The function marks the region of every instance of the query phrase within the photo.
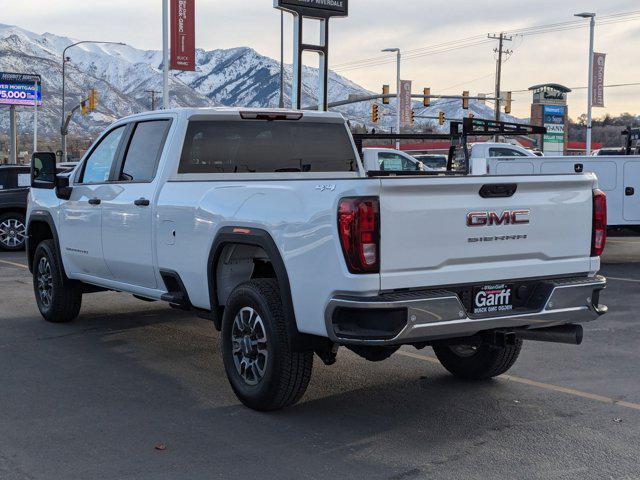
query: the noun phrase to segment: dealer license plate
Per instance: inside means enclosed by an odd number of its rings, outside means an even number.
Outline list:
[[[473,289],[473,314],[487,314],[492,313],[496,314],[505,313],[513,310],[513,296],[512,294],[513,286],[504,284],[491,284]]]

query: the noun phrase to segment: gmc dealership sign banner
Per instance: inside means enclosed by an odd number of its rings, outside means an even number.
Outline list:
[[[171,0],[171,45],[170,68],[174,70],[195,71],[195,0]]]
[[[348,0],[274,0],[274,7],[297,13],[302,16],[319,18],[342,17],[348,16]]]
[[[38,105],[42,105],[41,80],[40,75],[0,72],[0,104],[11,105],[22,105],[33,106],[37,97]]]
[[[592,75],[593,79],[592,104],[593,107],[604,107],[604,75],[606,54],[594,52],[593,55],[593,68]]]

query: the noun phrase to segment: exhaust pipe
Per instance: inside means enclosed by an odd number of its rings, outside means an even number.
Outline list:
[[[558,326],[538,329],[526,330],[518,330],[515,332],[519,339],[546,342],[550,342],[577,345],[581,345],[583,338],[583,330],[582,325],[570,324]]]

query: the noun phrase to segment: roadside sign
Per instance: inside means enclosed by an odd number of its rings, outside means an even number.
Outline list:
[[[400,98],[399,103],[401,123],[401,127],[407,127],[411,126],[411,117],[412,103],[411,99],[412,85],[412,81],[402,80],[400,84]]]
[[[547,133],[543,135],[543,151],[548,154],[550,153],[563,154],[564,150],[565,136],[565,119],[566,107],[553,105],[545,105],[543,112],[543,123],[547,130]]]
[[[296,13],[303,16],[317,18],[344,17],[348,16],[348,0],[274,0],[274,7],[284,10]]]
[[[33,106],[37,97],[38,105],[42,105],[41,79],[40,75],[4,72],[0,72],[0,104],[11,105],[20,105]]]
[[[171,0],[171,32],[170,67],[172,70],[195,71],[196,67],[195,62],[195,0]]]

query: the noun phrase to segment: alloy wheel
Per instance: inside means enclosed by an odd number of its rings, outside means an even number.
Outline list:
[[[234,320],[231,333],[232,349],[232,354],[235,366],[238,373],[247,385],[254,386],[260,382],[265,374],[269,357],[269,353],[267,347],[267,341],[266,330],[262,319],[256,310],[250,307],[243,307],[237,314]]]
[[[0,244],[8,248],[16,248],[24,244],[26,236],[26,229],[23,222],[14,218],[9,218],[0,223]]]
[[[47,308],[49,308],[52,302],[53,290],[53,282],[51,269],[51,265],[47,257],[41,257],[38,263],[37,274],[37,286],[38,294],[42,304]]]

